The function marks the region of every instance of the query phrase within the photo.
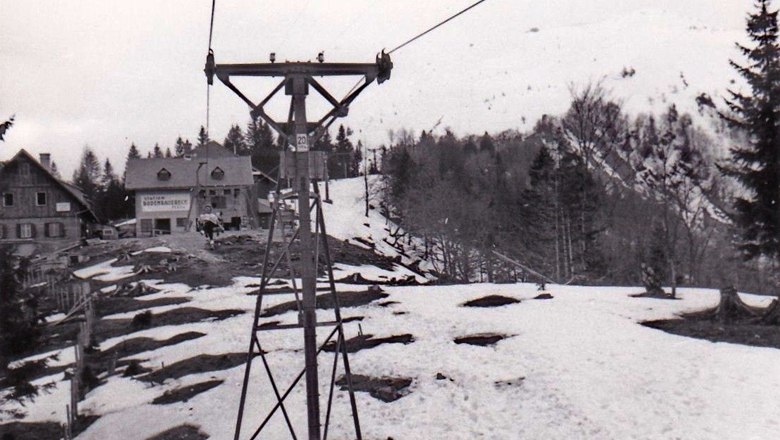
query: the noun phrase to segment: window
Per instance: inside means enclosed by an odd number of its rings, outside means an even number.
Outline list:
[[[225,173],[224,172],[221,168],[217,167],[211,172],[211,174],[212,178],[216,180],[220,180],[224,178]]]
[[[227,206],[226,201],[226,197],[222,196],[214,196],[216,197],[211,197],[211,204],[213,208],[220,209],[226,209]]]
[[[0,239],[4,239],[9,237],[7,235],[6,226],[5,225],[0,224]]]
[[[46,237],[57,238],[65,236],[64,225],[58,222],[53,222],[51,223],[46,223]]]
[[[234,197],[238,197],[240,193],[240,189],[239,188],[235,188],[233,191],[233,195]]]
[[[14,206],[14,197],[13,193],[4,193],[3,196],[3,206],[5,207],[9,207]]]
[[[228,196],[231,194],[231,190],[230,189],[226,189],[223,191],[223,195]]]
[[[158,180],[165,181],[170,180],[171,176],[171,174],[167,169],[163,168],[157,173]]]
[[[33,238],[35,230],[34,225],[29,223],[18,224],[17,237],[23,239]]]
[[[20,166],[19,171],[19,175],[22,176],[29,176],[30,174],[30,164],[28,163],[21,163]]]
[[[153,224],[152,219],[141,219],[141,232],[144,233],[151,234],[153,228]]]
[[[176,226],[180,228],[184,228],[187,226],[188,222],[188,218],[184,217],[181,217],[176,219]]]
[[[36,195],[36,206],[45,206],[47,202],[47,196],[46,192],[37,192]]]

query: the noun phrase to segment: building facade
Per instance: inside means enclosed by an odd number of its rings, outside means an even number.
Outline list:
[[[195,220],[207,205],[221,217],[226,228],[239,228],[248,226],[255,221],[252,198],[253,177],[250,157],[235,155],[215,142],[211,142],[206,146],[193,150],[191,154],[181,157],[136,159],[128,161],[126,172],[126,188],[135,192],[136,235],[140,237],[181,232],[194,229]]]
[[[35,160],[28,152],[22,150],[10,160],[0,165],[0,244],[10,244],[19,247],[32,247],[40,251],[51,251],[68,247],[81,241],[87,235],[89,228],[98,221],[89,203],[78,188],[62,181],[50,172],[50,154],[40,154],[40,161]]]

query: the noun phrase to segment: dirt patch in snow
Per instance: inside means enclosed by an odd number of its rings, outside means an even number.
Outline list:
[[[479,346],[493,346],[498,342],[511,336],[509,335],[490,333],[483,334],[479,334],[459,337],[454,339],[455,344],[465,344]]]
[[[379,338],[374,338],[373,335],[368,334],[364,335],[360,335],[346,340],[347,352],[350,353],[354,353],[359,351],[376,347],[383,344],[394,343],[398,343],[406,345],[414,342],[414,337],[410,334],[394,335],[394,336]],[[327,352],[334,352],[336,349],[336,341],[332,341],[324,346],[323,350]]]
[[[226,353],[228,354],[212,355],[203,354],[174,363],[163,367],[138,378],[140,380],[155,383],[162,383],[167,379],[177,379],[184,376],[192,374],[224,370],[232,368],[245,363],[247,358],[247,353]]]
[[[412,378],[394,377],[384,377],[378,378],[356,374],[352,376],[352,386],[354,391],[359,392],[368,392],[371,396],[384,402],[391,402],[399,399],[409,394],[410,390],[408,388],[412,382]],[[336,383],[342,391],[348,390],[346,377],[342,376]]]
[[[170,404],[180,402],[185,402],[197,395],[221,385],[225,381],[221,380],[212,380],[208,381],[202,382],[168,391],[153,400],[151,404]]]
[[[111,358],[115,356],[121,358],[149,351],[152,351],[164,347],[178,344],[187,341],[196,339],[205,336],[205,333],[195,332],[186,332],[174,336],[165,340],[157,340],[146,337],[141,337],[129,339],[121,342],[101,353],[101,357],[106,358]]]
[[[552,299],[554,298],[551,294],[547,293],[541,293],[533,298],[533,299],[538,300],[545,300]]]
[[[103,316],[134,311],[149,308],[188,303],[192,298],[179,297],[163,298],[159,298],[152,300],[138,300],[133,298],[117,297],[111,297],[107,298],[101,298],[95,301],[95,311],[99,316]]]
[[[462,304],[463,307],[498,307],[511,304],[520,303],[520,300],[513,298],[503,296],[499,295],[490,295],[488,296],[472,300]]]
[[[201,431],[198,427],[188,424],[185,424],[169,429],[145,440],[205,440],[209,438],[209,436]]]
[[[381,292],[367,290],[358,292],[338,292],[338,298],[341,308],[359,307],[384,298],[388,297],[388,294]],[[297,304],[294,300],[288,302],[282,303],[264,310],[261,316],[266,317],[279,315],[291,311],[299,310]],[[317,309],[331,309],[335,306],[333,294],[327,293],[328,294],[317,295]]]
[[[179,308],[156,314],[152,313],[148,325],[132,325],[132,319],[104,319],[97,322],[96,327],[96,333],[101,339],[106,339],[127,334],[136,331],[169,325],[179,325],[198,322],[209,321],[217,321],[227,319],[245,313],[245,311],[237,309],[213,310],[208,310],[192,307]]]
[[[57,439],[61,438],[62,432],[62,427],[59,423],[53,422],[40,422],[36,423],[20,422],[9,422],[11,423],[0,424],[0,435],[2,439],[25,440]]]
[[[715,320],[701,319],[689,316],[681,319],[661,320],[643,322],[642,325],[676,335],[707,340],[714,342],[725,342],[753,346],[776,348],[780,349],[780,327],[749,322],[737,322],[725,324]]]

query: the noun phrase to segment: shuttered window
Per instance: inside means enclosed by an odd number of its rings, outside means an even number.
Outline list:
[[[46,237],[55,238],[59,238],[65,236],[64,224],[57,222],[46,223]]]
[[[17,238],[24,239],[35,238],[35,225],[30,223],[23,223],[17,225]]]

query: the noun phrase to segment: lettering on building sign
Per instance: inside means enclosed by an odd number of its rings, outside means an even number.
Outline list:
[[[144,212],[179,211],[188,211],[190,208],[190,195],[185,193],[186,194],[147,194],[141,195],[141,210]]]
[[[56,203],[56,212],[70,212],[71,210],[71,204],[68,202],[58,202],[60,203]]]

